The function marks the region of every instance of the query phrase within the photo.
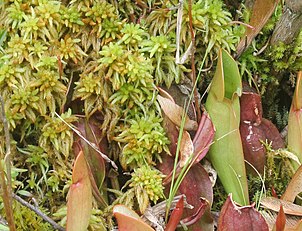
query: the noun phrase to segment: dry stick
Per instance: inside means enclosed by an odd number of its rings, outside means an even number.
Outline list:
[[[54,229],[61,231],[65,231],[65,229],[41,211],[41,210],[24,200],[20,197],[15,194],[12,194],[13,198],[17,201],[24,206],[28,208],[34,212],[39,216],[45,221],[52,225]]]
[[[5,209],[6,217],[10,231],[14,231],[16,230],[15,225],[13,214],[12,204],[12,200],[11,175],[11,156],[10,137],[8,123],[5,115],[4,102],[2,97],[0,95],[0,101],[1,105],[0,110],[0,120],[2,121],[4,129],[6,154],[5,155],[4,160],[6,168],[6,176],[8,177],[5,177],[5,171],[3,167],[2,163],[0,163],[0,181],[1,183],[3,196],[2,196],[4,204]]]
[[[196,80],[195,60],[195,55],[194,57],[195,51],[195,35],[193,29],[192,9],[192,0],[189,0],[188,2],[188,6],[189,24],[191,36],[193,49],[192,47],[191,61],[192,77],[192,83],[195,84]],[[201,112],[199,104],[197,88],[196,87],[192,90],[194,90],[194,96],[195,106],[197,113],[197,122],[199,123],[201,119]]]

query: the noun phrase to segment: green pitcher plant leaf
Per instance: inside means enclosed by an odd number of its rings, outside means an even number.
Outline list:
[[[68,196],[67,207],[67,218],[66,231],[72,231],[76,230],[79,231],[83,231],[87,230],[87,229],[91,215],[92,207],[92,190],[89,176],[89,172],[85,157],[82,151],[80,151],[76,159],[73,170],[72,177],[72,184],[69,190]]]
[[[232,193],[234,201],[242,205],[249,205],[247,181],[242,144],[239,130],[240,116],[240,110],[239,97],[242,92],[242,85],[238,67],[234,59],[224,50],[220,50],[218,57],[218,62],[215,74],[213,78],[205,106],[216,129],[214,142],[210,148],[208,156],[214,167],[227,193]]]
[[[288,149],[296,155],[297,155],[301,164],[302,159],[302,71],[298,72],[296,87],[289,114],[288,123]],[[297,164],[293,164],[297,170],[298,166],[299,167]]]

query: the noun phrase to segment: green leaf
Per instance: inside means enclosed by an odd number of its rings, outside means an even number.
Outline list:
[[[220,55],[216,69],[215,75],[212,82],[211,87],[211,91],[217,98],[217,100],[222,101],[226,98],[230,100],[237,96],[241,96],[242,92],[241,79],[238,68],[237,64],[234,60],[226,51],[223,50],[219,52]]]
[[[88,226],[91,215],[92,207],[92,192],[88,169],[84,155],[82,151],[78,155],[73,169],[72,180],[72,184],[69,191],[68,195],[67,210],[67,221],[66,230],[69,231],[77,230],[78,231],[86,231]]]
[[[235,201],[242,205],[247,205],[249,202],[246,174],[243,151],[239,129],[240,115],[240,110],[239,97],[242,91],[241,79],[237,65],[230,55],[225,50],[220,50],[219,54],[217,67],[208,96],[206,103],[206,108],[216,129],[215,138],[215,142],[211,147],[208,155],[227,193],[232,193]]]

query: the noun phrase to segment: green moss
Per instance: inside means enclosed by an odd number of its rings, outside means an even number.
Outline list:
[[[13,205],[14,217],[16,225],[16,229],[19,230],[33,230],[50,231],[54,230],[50,224],[46,222],[39,216],[34,212],[18,203],[19,202],[14,202]],[[1,208],[1,213],[3,214],[4,213],[3,208]],[[44,212],[47,214],[46,210]]]

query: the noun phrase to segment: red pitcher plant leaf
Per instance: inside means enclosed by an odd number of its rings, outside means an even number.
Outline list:
[[[91,185],[89,177],[89,172],[83,152],[81,151],[78,155],[75,162],[72,175],[72,184],[69,189],[67,205],[67,221],[66,230],[69,231],[75,231],[73,230],[83,231],[87,230],[91,214],[92,206],[92,192]]]
[[[177,165],[176,174],[177,177],[182,168],[190,158],[191,160],[190,166],[197,163],[203,158],[204,158],[210,147],[213,141],[215,133],[215,129],[213,124],[207,112],[204,110],[201,120],[198,125],[193,142],[191,139],[190,135],[186,130],[186,125],[185,125],[181,141],[180,148],[180,160]],[[176,152],[179,133],[179,129],[181,121],[181,117],[183,114],[184,109],[180,106],[174,103],[174,99],[172,97],[168,92],[163,90],[164,89],[159,88],[160,93],[165,97],[160,96],[158,97],[161,107],[165,113],[164,118],[164,126],[168,136],[171,142],[170,147],[170,152],[174,157]],[[172,178],[172,170],[164,180],[164,184],[168,184]],[[186,115],[186,120],[191,122],[188,124],[196,123],[195,121],[191,120]],[[180,112],[182,113],[177,116],[177,120],[173,119],[174,115]],[[170,107],[165,106],[170,104]]]
[[[204,158],[208,151],[214,139],[215,133],[215,128],[206,110],[204,110],[201,119],[199,123],[198,128],[193,140],[194,150],[194,162],[197,163]]]
[[[271,145],[272,149],[284,148],[284,142],[278,130],[274,124],[270,121],[262,117],[263,113],[261,98],[260,94],[258,94],[254,88],[250,87],[247,83],[243,83],[243,90],[242,95],[240,99],[240,132],[245,160],[247,160],[258,172],[263,173],[266,160],[266,150],[262,142],[267,140]],[[253,172],[255,171],[250,168],[247,164],[247,169]]]
[[[209,202],[205,199],[204,198],[200,198],[200,204],[195,214],[192,215],[181,220],[181,224],[183,224],[187,226],[193,225],[195,225],[191,228],[196,231],[203,227],[202,231],[203,230],[211,230],[213,224],[212,222],[213,220],[209,212],[210,210],[210,206]],[[205,221],[208,220],[208,222]]]
[[[117,220],[118,226],[118,230],[121,231],[154,231],[154,229],[142,220],[139,216],[139,215],[129,208],[123,205],[115,205],[113,209],[113,213],[115,217]]]
[[[213,141],[215,133],[215,129],[213,124],[209,116],[205,110],[202,115],[201,121],[199,123],[197,131],[194,137],[193,141],[192,141],[188,132],[183,130],[183,134],[181,142],[180,151],[181,157],[176,170],[176,177],[180,173],[181,169],[192,154],[193,152],[193,157],[192,157],[190,165],[196,164],[205,157]],[[172,168],[171,171],[164,180],[164,184],[168,184],[171,180],[172,176]]]
[[[229,230],[236,231],[242,230],[257,231],[269,231],[268,226],[265,220],[261,215],[254,207],[253,205],[244,206],[240,206],[236,205],[232,198],[231,193],[228,197],[221,210],[218,222],[218,231],[231,231]]]
[[[276,222],[274,226],[272,231],[284,231],[286,222],[286,216],[284,212],[283,207],[284,206],[280,205],[280,209],[277,217]]]
[[[106,207],[106,202],[101,193],[100,192],[103,182],[105,178],[105,173],[106,169],[105,166],[105,162],[101,155],[96,151],[85,141],[79,136],[75,136],[75,139],[73,147],[75,153],[78,153],[78,151],[82,150],[88,165],[89,172],[93,193],[96,199],[102,206]],[[96,145],[100,151],[104,153],[107,152],[107,144],[106,140],[102,138],[101,131],[97,125],[95,120],[91,117],[88,121],[84,119],[80,119],[76,125],[78,130],[82,135],[84,137],[90,142]]]
[[[192,167],[182,182],[178,190],[180,194],[185,194],[187,198],[187,202],[195,207],[192,209],[184,209],[184,217],[187,218],[185,223],[194,224],[190,228],[196,231],[199,230],[207,231],[213,230],[214,225],[210,210],[213,200],[213,191],[212,184],[209,178],[208,174],[202,166],[202,165],[198,163]],[[200,200],[204,197],[205,199]]]
[[[202,231],[212,231],[214,227],[213,220],[211,216],[210,209],[211,205],[213,201],[213,193],[212,184],[209,178],[208,174],[204,169],[201,164],[197,164],[192,166],[183,180],[178,190],[178,193],[186,195],[187,202],[195,208],[191,209],[188,208],[184,209],[184,213],[183,218],[186,223],[190,224],[194,223],[194,225],[189,227],[195,230],[200,230],[200,227],[203,227]],[[162,163],[158,164],[158,169],[165,174],[169,173],[173,170],[174,160],[172,156],[164,155]],[[201,198],[205,198],[207,202],[208,206],[204,207],[203,203],[201,203]],[[166,191],[169,187],[166,183]],[[202,210],[205,209],[205,211]]]
[[[179,223],[182,217],[184,208],[184,198],[182,195],[181,197],[176,204],[176,206],[172,212],[170,216],[169,220],[165,228],[165,231],[172,231],[176,230],[177,226]]]
[[[105,162],[103,158],[84,141],[80,139],[80,138],[76,136],[76,138],[80,146],[80,147],[84,152],[84,154],[88,162],[88,163],[97,185],[98,185],[99,188],[103,183],[105,176]],[[79,121],[76,125],[78,129],[85,138],[91,142],[98,146],[101,152],[105,153],[108,151],[107,148],[108,143],[107,145],[106,139],[103,138],[102,133],[96,121],[92,116],[89,120],[81,119]]]

